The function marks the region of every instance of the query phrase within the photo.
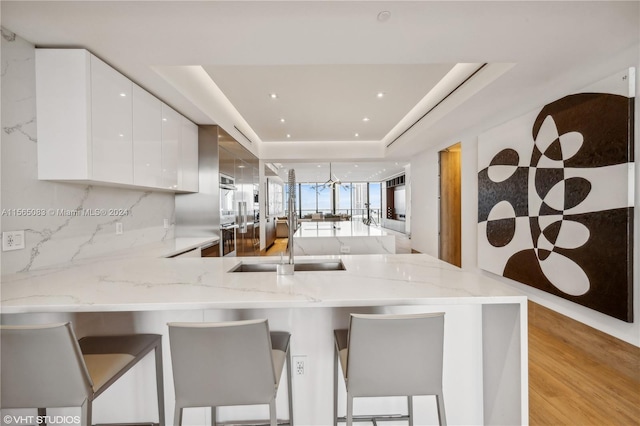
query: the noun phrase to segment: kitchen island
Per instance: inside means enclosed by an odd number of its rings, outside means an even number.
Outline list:
[[[445,337],[444,388],[447,417],[450,424],[524,424],[528,423],[526,298],[507,286],[488,277],[466,272],[426,255],[416,254],[348,256],[314,256],[303,259],[310,262],[341,259],[346,270],[297,273],[281,277],[272,272],[228,272],[240,262],[250,263],[273,262],[273,258],[168,258],[156,251],[116,253],[112,256],[2,277],[1,298],[2,324],[72,321],[78,335],[147,332],[164,334],[166,417],[173,417],[173,385],[166,323],[170,321],[216,321],[268,317],[271,330],[285,330],[292,333],[292,355],[305,362],[305,374],[293,377],[295,424],[322,425],[331,424],[333,343],[332,329],[346,327],[351,312],[396,313],[445,311]],[[102,395],[94,404],[94,419],[99,422],[142,420],[154,416],[153,364],[151,360],[132,375],[130,382]],[[406,410],[404,398],[362,400],[354,406],[356,410],[399,413]],[[415,402],[416,424],[428,424],[438,419],[431,397],[417,397]],[[221,418],[230,418],[239,413],[250,418],[265,417],[266,409],[253,407],[229,409],[221,412]],[[192,409],[185,412],[185,424],[199,425],[208,420],[207,409]],[[281,418],[286,412],[286,391],[284,387],[279,392],[277,408]],[[143,397],[148,403],[129,403]],[[344,413],[344,405],[339,405],[339,412]]]
[[[381,228],[366,225],[359,221],[328,221],[326,222],[301,222],[294,235],[294,253],[304,255],[364,254],[396,254],[395,236]]]

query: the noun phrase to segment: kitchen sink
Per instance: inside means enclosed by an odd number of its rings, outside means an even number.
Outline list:
[[[345,271],[346,269],[341,259],[336,261],[310,262],[299,262],[294,264],[294,271]],[[263,262],[259,263],[251,263],[241,262],[227,272],[276,272],[278,263],[267,263]]]

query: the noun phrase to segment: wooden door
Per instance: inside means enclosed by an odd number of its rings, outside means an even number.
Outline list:
[[[440,182],[439,242],[439,258],[447,262],[460,267],[461,265],[461,144],[459,143],[439,152]]]

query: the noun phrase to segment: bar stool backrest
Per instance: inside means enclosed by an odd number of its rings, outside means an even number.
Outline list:
[[[185,407],[263,404],[274,398],[277,389],[271,349],[271,343],[267,319],[256,320],[214,323],[168,323],[173,373],[177,405]]]
[[[444,313],[430,313],[409,315],[351,314],[348,342],[347,379],[347,388],[353,397],[423,395],[440,394],[442,390],[443,349],[444,333]]]
[[[71,325],[66,323],[31,326],[0,326],[0,366],[1,372],[0,407],[7,408],[70,407],[83,405],[92,394],[92,383]]]

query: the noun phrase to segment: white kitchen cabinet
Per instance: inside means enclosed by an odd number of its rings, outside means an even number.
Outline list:
[[[91,68],[91,119],[92,137],[91,144],[93,169],[91,178],[98,181],[128,184],[133,184],[132,105],[132,82],[121,74],[96,57],[92,55],[90,60]]]
[[[162,186],[162,102],[138,86],[134,84],[133,89],[133,168],[135,185],[158,188]]]
[[[182,120],[181,143],[181,162],[179,178],[179,189],[184,191],[197,192],[199,187],[198,151],[198,127],[189,120],[183,117]]]
[[[198,191],[197,161],[197,126],[150,94],[85,49],[36,49],[36,70],[38,154],[38,179],[53,180],[185,192]],[[183,163],[188,170],[181,170]]]
[[[38,153],[38,175],[41,179],[95,181],[119,184],[133,184],[131,103],[132,83],[86,50],[66,49],[37,49],[36,54],[36,70]]]
[[[176,190],[178,187],[178,168],[180,165],[180,144],[181,136],[182,118],[175,110],[162,103],[162,185],[163,188]]]
[[[64,180],[78,180],[91,179],[92,175],[90,98],[91,87],[90,68],[90,53],[84,50],[36,49],[36,80],[38,175],[39,179]]]

